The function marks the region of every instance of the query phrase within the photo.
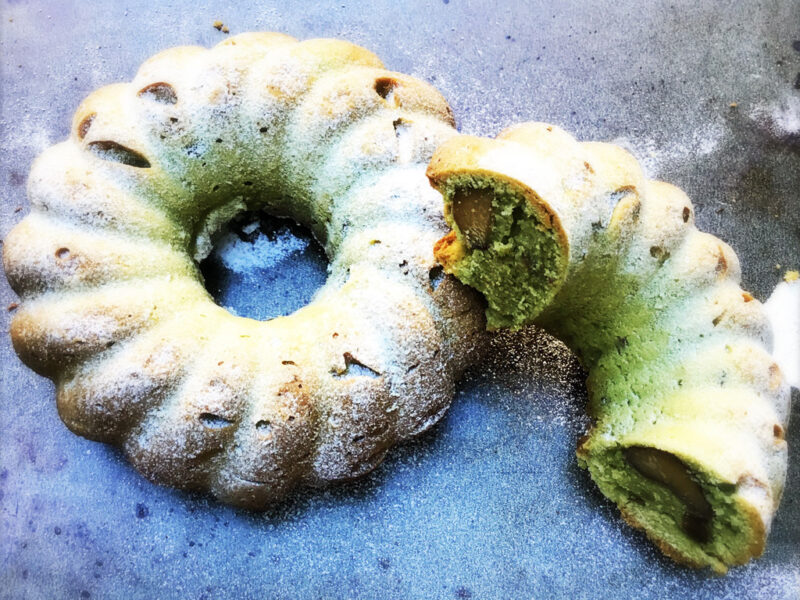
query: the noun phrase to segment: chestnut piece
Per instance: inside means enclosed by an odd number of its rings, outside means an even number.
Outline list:
[[[488,248],[492,225],[492,206],[493,194],[490,190],[482,189],[463,188],[455,192],[452,203],[452,211],[454,219],[464,237],[467,246],[471,249],[484,249]]]

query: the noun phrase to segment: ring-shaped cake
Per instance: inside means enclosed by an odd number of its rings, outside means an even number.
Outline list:
[[[156,483],[209,491],[222,501],[251,508],[262,508],[298,483],[313,485],[355,477],[377,466],[391,445],[427,428],[437,421],[451,402],[455,381],[481,349],[484,323],[476,296],[436,266],[431,248],[445,230],[438,194],[428,185],[424,170],[435,148],[455,133],[450,108],[435,88],[414,78],[385,70],[374,54],[342,40],[297,40],[274,32],[233,36],[214,48],[176,47],[146,60],[132,82],[106,86],[89,95],[75,114],[70,139],[46,150],[34,163],[27,190],[33,211],[4,240],[5,274],[22,301],[10,325],[13,345],[25,364],[56,382],[59,414],[70,429],[84,437],[120,445],[136,468]],[[210,252],[215,232],[245,210],[262,210],[299,221],[323,244],[329,259],[329,278],[310,303],[293,314],[264,322],[236,316],[216,305],[204,286],[197,262]]]

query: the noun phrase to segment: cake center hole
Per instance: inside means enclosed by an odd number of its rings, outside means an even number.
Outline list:
[[[235,217],[216,238],[212,252],[200,265],[206,288],[218,304],[236,315],[261,320],[266,320],[290,314],[308,304],[314,294],[326,281],[328,262],[324,251],[308,229],[289,219],[274,217],[261,212],[247,212]]]

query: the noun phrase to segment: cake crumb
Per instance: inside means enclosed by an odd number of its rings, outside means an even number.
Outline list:
[[[218,30],[221,31],[223,27],[224,26],[222,21],[218,20],[217,20],[213,22],[213,27]]]
[[[729,104],[729,108],[734,109],[736,109],[738,106],[738,102],[730,102]]]
[[[796,270],[790,270],[785,273],[783,278],[787,283],[791,282],[796,281],[800,278],[800,273]]]
[[[11,312],[17,309],[19,305],[17,302],[11,302],[7,307],[7,311],[10,312]]]
[[[227,26],[223,26],[221,30],[223,33],[228,34],[230,31],[228,27]]]
[[[22,210],[22,206],[17,206],[14,211],[14,213],[18,213]]]

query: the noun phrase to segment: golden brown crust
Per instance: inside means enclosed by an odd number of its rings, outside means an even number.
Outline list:
[[[463,258],[465,254],[465,248],[458,239],[454,231],[451,230],[448,234],[436,242],[434,246],[434,256],[439,263],[444,267],[447,273],[452,273],[453,265]]]
[[[490,150],[494,142],[490,139],[464,135],[449,139],[437,149],[427,167],[426,174],[431,183],[436,189],[440,189],[449,178],[457,174],[466,172],[479,174],[483,171],[479,165],[481,157]],[[486,176],[494,173],[485,172]]]

